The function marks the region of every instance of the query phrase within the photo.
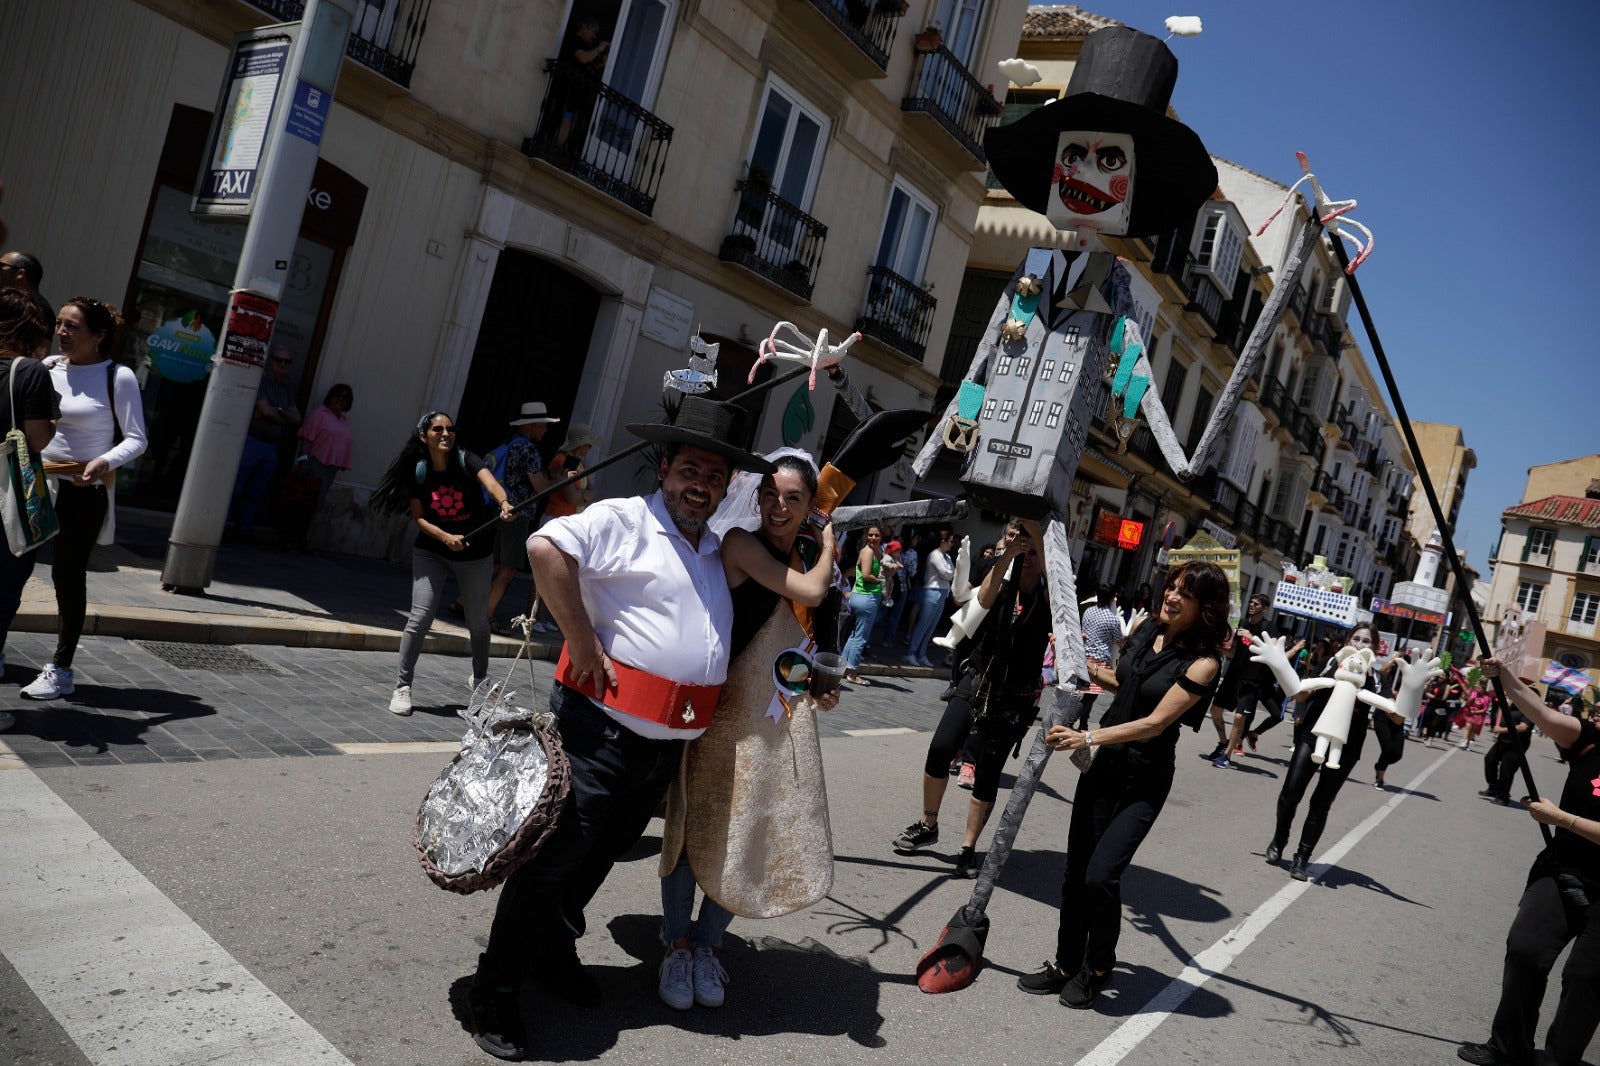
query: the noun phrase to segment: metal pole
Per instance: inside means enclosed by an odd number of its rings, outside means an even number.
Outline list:
[[[265,359],[316,164],[322,125],[306,125],[306,102],[330,108],[354,13],[354,0],[307,0],[300,26],[285,63],[255,178],[255,199],[234,278],[227,322],[220,337],[181,492],[162,576],[163,588],[197,594],[210,584]],[[254,345],[237,343],[243,335],[256,338]],[[256,330],[237,329],[253,318]]]
[[[1452,575],[1469,590],[1463,564],[1453,542],[1453,536],[1428,471],[1393,373],[1360,286],[1354,274],[1346,273],[1350,289],[1391,399],[1395,407],[1395,414],[1418,471],[1418,476],[1434,518]],[[1469,592],[1465,599],[1465,608],[1479,648],[1490,648],[1483,625]],[[1490,679],[1498,708],[1503,715],[1508,707],[1502,680],[1497,676]],[[1332,234],[1330,241],[1334,255],[1342,268],[1348,271],[1349,261],[1340,238]],[[1521,767],[1523,780],[1530,796],[1540,796],[1525,756]],[[1553,832],[1549,826],[1537,823],[1547,844],[1553,841]]]

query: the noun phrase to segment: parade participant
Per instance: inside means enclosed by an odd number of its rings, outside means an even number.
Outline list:
[[[774,917],[814,904],[831,886],[832,848],[812,709],[790,706],[776,720],[766,713],[773,698],[775,661],[810,640],[790,605],[819,606],[829,589],[835,553],[831,524],[791,563],[797,539],[817,495],[817,470],[805,453],[787,449],[766,456],[777,468],[760,479],[757,493],[760,524],[753,533],[735,525],[722,536],[722,561],[732,601],[730,664],[714,721],[702,736],[687,743],[683,768],[670,791],[660,861],[665,956],[659,968],[658,996],[673,1009],[722,1006],[727,975],[716,953],[733,916]],[[815,701],[825,711],[838,703],[837,689]],[[706,892],[693,921],[696,882]]]
[[[51,442],[61,409],[48,371],[31,356],[46,344],[50,325],[26,293],[13,289],[0,288],[0,366],[6,378],[6,388],[15,398],[15,413],[9,403],[0,405],[0,428],[7,432],[20,428],[30,451],[41,452]],[[16,555],[0,544],[0,672],[4,671],[4,644],[36,560],[36,550]],[[14,715],[0,710],[0,732],[13,727]]]
[[[976,867],[976,842],[992,811],[1005,758],[1035,718],[1041,666],[1052,627],[1041,550],[1042,534],[1036,521],[1012,520],[1007,545],[980,585],[975,596],[989,613],[973,638],[971,650],[928,748],[922,782],[922,815],[895,838],[891,845],[897,853],[912,854],[937,842],[939,809],[948,785],[948,767],[975,732],[973,784],[962,845],[953,874],[959,878],[971,877]]]
[[[1564,716],[1547,707],[1532,688],[1495,658],[1485,658],[1479,664],[1486,678],[1502,677],[1506,698],[1568,754],[1568,771],[1559,804],[1531,796],[1524,801],[1535,821],[1555,827],[1553,839],[1535,859],[1507,937],[1501,992],[1487,1044],[1468,1043],[1458,1047],[1458,1058],[1478,1066],[1505,1066],[1534,1062],[1537,1018],[1551,968],[1569,943],[1573,946],[1563,972],[1560,999],[1545,1039],[1542,1059],[1558,1066],[1579,1066],[1600,1022],[1600,786],[1600,731],[1592,721]]]
[[[1168,572],[1156,614],[1131,631],[1115,672],[1096,667],[1091,678],[1117,694],[1096,727],[1081,732],[1063,725],[1052,726],[1045,740],[1056,750],[1097,749],[1092,763],[1080,778],[1074,796],[1068,839],[1056,953],[1039,972],[1022,976],[1017,986],[1029,994],[1059,994],[1062,1005],[1087,1010],[1112,978],[1121,923],[1121,877],[1162,811],[1173,781],[1177,735],[1184,713],[1210,697],[1219,676],[1221,647],[1227,636],[1230,591],[1226,574],[1213,563],[1199,562],[1176,566]]]
[[[478,530],[492,516],[483,494],[491,496],[503,522],[513,521],[515,512],[505,492],[477,455],[457,448],[454,419],[435,410],[425,415],[372,494],[370,507],[377,512],[398,513],[405,506],[417,531],[412,550],[413,599],[400,646],[397,678],[388,709],[399,716],[412,714],[412,683],[416,661],[440,607],[446,576],[453,574],[465,600],[472,659],[471,686],[474,690],[487,674],[490,636],[487,604],[494,530]]]
[[[1474,741],[1488,720],[1493,709],[1493,699],[1488,690],[1488,683],[1479,670],[1469,670],[1469,682],[1465,690],[1463,706],[1453,720],[1454,724],[1462,728],[1464,737],[1459,746],[1463,750],[1471,750]],[[1471,681],[1470,674],[1478,674],[1476,681]]]
[[[1319,739],[1313,729],[1331,697],[1332,689],[1301,690],[1292,697],[1298,702],[1306,702],[1306,709],[1295,716],[1294,747],[1277,803],[1275,830],[1264,855],[1269,864],[1277,865],[1287,844],[1295,812],[1315,774],[1318,782],[1310,800],[1297,851],[1291,861],[1290,876],[1296,880],[1307,880],[1306,866],[1323,831],[1331,805],[1361,755],[1370,717],[1365,711],[1353,715],[1336,770],[1328,763],[1317,763],[1312,759]],[[1375,631],[1369,623],[1359,623],[1348,632],[1342,646],[1358,650],[1372,648]],[[1329,658],[1319,676],[1332,679],[1339,667],[1337,658]],[[1363,688],[1374,694],[1379,690],[1375,673],[1367,674]],[[1398,713],[1392,717],[1397,724],[1404,721]]]
[[[879,526],[870,526],[865,531],[861,547],[857,554],[855,577],[849,602],[852,624],[850,635],[841,653],[846,663],[846,682],[858,685],[865,684],[859,673],[859,663],[864,654],[873,625],[882,604],[885,584],[883,534]]]
[[[80,296],[63,305],[57,317],[55,335],[61,354],[44,361],[61,404],[55,437],[41,454],[54,496],[61,532],[54,538],[51,577],[58,609],[57,644],[50,661],[20,695],[34,700],[52,700],[75,692],[73,664],[87,609],[86,573],[95,545],[113,543],[116,470],[143,454],[147,443],[139,385],[132,370],[115,362],[122,325],[121,313],[109,305]]]
[[[1270,711],[1260,731],[1250,730],[1259,705],[1264,702],[1271,708],[1281,708],[1283,698],[1274,683],[1271,669],[1251,658],[1247,651],[1254,634],[1272,635],[1272,623],[1267,619],[1268,597],[1263,593],[1254,593],[1248,600],[1246,614],[1235,634],[1235,651],[1222,687],[1233,692],[1233,716],[1230,734],[1220,751],[1213,755],[1213,765],[1223,769],[1231,766],[1230,756],[1240,750],[1247,737],[1253,752],[1260,734],[1278,723],[1278,715]],[[1220,709],[1214,707],[1213,715],[1220,720]],[[1291,656],[1299,651],[1297,646],[1288,652]]]
[[[710,723],[727,673],[732,610],[717,537],[706,525],[724,497],[732,468],[771,472],[771,464],[730,442],[748,439],[744,410],[696,395],[685,395],[672,425],[629,425],[630,432],[662,447],[657,469],[660,487],[653,495],[598,501],[580,514],[554,520],[529,538],[528,553],[541,594],[566,638],[550,694],[560,739],[570,765],[570,791],[555,827],[534,858],[510,876],[501,891],[490,935],[466,998],[466,1017],[477,1045],[495,1056],[514,1060],[528,1053],[517,993],[524,979],[537,982],[571,1001],[596,1001],[600,989],[578,959],[575,940],[585,931],[584,909],[619,858],[637,842],[681,765],[685,741],[699,737]]]
[[[1532,738],[1530,721],[1517,704],[1513,703],[1495,714],[1492,729],[1495,739],[1484,759],[1484,774],[1487,786],[1478,793],[1503,806],[1514,805],[1509,795],[1517,772],[1521,769]]]
[[[1374,769],[1373,788],[1382,791],[1387,789],[1385,775],[1387,769],[1401,760],[1404,754],[1406,735],[1406,724],[1374,708],[1371,717],[1371,724],[1379,746],[1379,753]],[[1393,657],[1375,672],[1379,678],[1380,691],[1387,695],[1396,683],[1394,679],[1395,672],[1401,663],[1411,661],[1411,652],[1404,652]]]

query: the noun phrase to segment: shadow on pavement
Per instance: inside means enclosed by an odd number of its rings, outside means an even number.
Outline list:
[[[114,747],[148,747],[144,736],[149,730],[177,721],[216,715],[215,709],[191,694],[155,689],[83,685],[69,701],[24,702],[13,710],[17,720],[11,735],[29,737],[66,747],[89,748],[102,755]]]
[[[1094,1004],[1093,1013],[1110,1018],[1127,1018],[1143,1013],[1153,999],[1172,982],[1174,975],[1160,972],[1149,967],[1119,963],[1114,970],[1113,982]],[[1220,1018],[1235,1013],[1231,1001],[1208,988],[1202,987],[1192,991],[1185,1000],[1170,1012],[1175,1015],[1198,1018]]]
[[[1317,884],[1325,888],[1336,889],[1344,887],[1364,888],[1386,896],[1398,902],[1431,909],[1429,905],[1409,898],[1397,893],[1384,884],[1375,880],[1364,872],[1336,867],[1329,868],[1318,880]]]

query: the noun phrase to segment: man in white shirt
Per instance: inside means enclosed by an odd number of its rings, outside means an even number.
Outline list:
[[[528,548],[537,586],[566,639],[550,698],[571,770],[571,790],[554,829],[533,859],[513,873],[502,888],[490,937],[467,997],[467,1019],[475,1041],[492,1055],[512,1060],[526,1056],[528,1042],[518,1008],[517,985],[529,979],[582,1006],[596,1001],[600,990],[578,959],[575,943],[586,927],[583,912],[616,861],[639,839],[678,769],[685,741],[698,737],[711,722],[728,665],[732,609],[716,535],[705,525],[724,497],[732,469],[772,470],[765,460],[728,442],[749,440],[743,410],[694,395],[685,396],[674,425],[629,425],[633,433],[664,446],[659,491],[650,496],[599,501],[580,514],[554,519],[529,538]]]

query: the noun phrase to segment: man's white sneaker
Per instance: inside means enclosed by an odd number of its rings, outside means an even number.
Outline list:
[[[387,709],[392,713],[403,716],[410,715],[412,711],[411,687],[407,685],[396,686]]]
[[[34,681],[21,690],[21,695],[32,700],[52,700],[75,693],[73,670],[60,668],[50,663],[40,673]]]
[[[695,1004],[696,997],[692,973],[696,969],[695,960],[688,949],[680,948],[669,952],[661,963],[659,976],[658,993],[662,1001],[668,1006],[678,1010],[688,1010]]]
[[[9,730],[13,727],[15,720],[14,715],[8,712],[0,711],[0,732],[4,732]]]
[[[693,956],[693,989],[694,1001],[702,1007],[715,1008],[723,1005],[725,997],[724,986],[729,977],[712,948],[702,946],[695,949]]]

